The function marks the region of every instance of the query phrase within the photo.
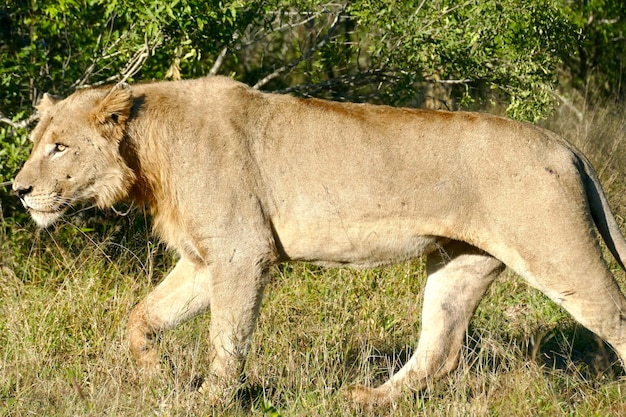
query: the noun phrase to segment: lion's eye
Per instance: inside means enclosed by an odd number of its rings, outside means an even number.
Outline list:
[[[45,152],[46,150],[48,156],[54,158],[59,157],[65,153],[68,149],[68,145],[66,145],[62,143],[57,142],[57,143],[53,142],[45,145]]]
[[[54,152],[58,153],[63,152],[68,148],[66,145],[58,143],[55,144]]]

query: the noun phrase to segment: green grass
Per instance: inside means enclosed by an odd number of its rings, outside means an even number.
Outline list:
[[[400,400],[396,405],[371,411],[353,409],[343,395],[352,384],[379,384],[401,366],[416,346],[420,330],[421,298],[425,281],[424,266],[420,260],[380,270],[323,269],[304,264],[281,265],[273,270],[246,368],[247,380],[239,398],[226,408],[212,409],[194,389],[207,366],[209,314],[203,315],[162,336],[159,350],[169,358],[177,373],[146,381],[138,374],[126,345],[125,327],[128,311],[161,279],[175,259],[147,236],[122,230],[135,227],[131,219],[119,219],[116,226],[88,231],[65,223],[50,233],[6,223],[0,235],[0,416],[359,416],[363,415],[424,416],[544,415],[549,416],[626,416],[626,385],[623,372],[610,348],[577,324],[561,309],[507,270],[493,285],[479,307],[469,329],[459,368],[423,391]],[[609,138],[613,154],[602,175],[619,210],[624,188],[618,173],[622,151],[619,128],[597,134]],[[595,164],[602,163],[603,148],[588,146]],[[623,285],[625,275],[612,262],[611,267]],[[576,142],[590,137],[569,135]]]
[[[246,368],[247,382],[240,398],[226,409],[213,410],[193,388],[206,366],[209,315],[201,316],[163,336],[160,346],[176,368],[176,375],[144,381],[136,371],[125,343],[125,318],[132,307],[154,284],[173,261],[168,255],[156,263],[152,277],[147,265],[157,252],[147,247],[120,253],[108,238],[97,245],[67,225],[61,233],[76,235],[61,245],[43,232],[31,245],[32,251],[20,263],[4,262],[0,274],[0,415],[98,416],[191,415],[276,416],[349,416],[370,414],[351,408],[343,394],[354,383],[379,384],[409,357],[417,342],[424,273],[421,261],[379,270],[323,269],[304,264],[285,265],[274,269]],[[616,358],[609,349],[573,322],[565,312],[507,272],[491,288],[481,304],[469,330],[460,369],[418,394],[402,399],[395,407],[376,410],[372,415],[422,415],[443,416],[492,415],[618,415],[626,405],[620,367],[612,366]],[[21,230],[22,238],[33,231]]]

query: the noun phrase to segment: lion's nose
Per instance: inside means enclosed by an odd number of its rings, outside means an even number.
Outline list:
[[[31,192],[32,192],[33,187],[31,186],[26,186],[19,184],[14,183],[13,185],[13,189],[15,193],[19,198],[23,198]]]

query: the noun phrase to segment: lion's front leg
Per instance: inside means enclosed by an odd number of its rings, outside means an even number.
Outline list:
[[[163,281],[142,301],[131,312],[127,328],[131,351],[140,368],[147,373],[153,373],[159,370],[159,361],[155,344],[156,333],[170,329],[204,311],[210,306],[211,310],[210,340],[211,348],[211,367],[205,374],[205,380],[200,390],[214,404],[224,404],[231,400],[233,395],[240,386],[242,371],[261,302],[264,285],[264,262],[244,262],[240,260],[217,261],[205,266],[198,266],[183,258]]]
[[[200,389],[201,393],[208,396],[209,401],[218,404],[225,404],[229,402],[240,386],[245,361],[261,303],[264,285],[264,277],[261,271],[242,270],[236,271],[232,270],[220,275],[221,280],[215,280],[211,290],[212,295],[210,337],[212,362],[210,370]]]
[[[130,314],[127,327],[130,349],[141,370],[147,373],[153,373],[157,371],[159,362],[155,344],[156,335],[162,331],[170,329],[204,311],[209,307],[210,291],[210,277],[206,272],[196,267],[183,257],[167,276],[144,300],[137,304]]]

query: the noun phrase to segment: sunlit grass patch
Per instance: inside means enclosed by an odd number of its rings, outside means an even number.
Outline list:
[[[146,381],[136,371],[126,345],[125,328],[128,311],[166,272],[168,261],[158,266],[152,279],[146,279],[145,257],[149,247],[107,257],[107,244],[77,241],[60,249],[55,242],[43,237],[29,258],[18,268],[5,264],[1,270],[0,340],[2,372],[0,376],[0,413],[16,415],[222,415],[345,416],[369,414],[355,409],[344,399],[345,391],[354,384],[376,385],[384,381],[410,357],[419,338],[421,299],[425,278],[422,261],[368,271],[348,269],[325,269],[306,264],[283,265],[273,270],[246,367],[247,377],[239,399],[226,409],[213,410],[193,388],[207,367],[209,314],[202,315],[162,336],[159,352],[169,360],[161,377]],[[370,415],[471,415],[498,414],[514,410],[514,414],[570,415],[575,411],[586,415],[619,410],[621,387],[615,367],[601,373],[588,356],[606,353],[589,333],[576,326],[566,313],[515,276],[506,272],[489,290],[470,327],[458,370],[420,392],[407,396],[389,408],[377,410]],[[29,268],[28,279],[24,282],[14,270],[24,273]],[[41,262],[47,256],[54,258],[56,262]]]

